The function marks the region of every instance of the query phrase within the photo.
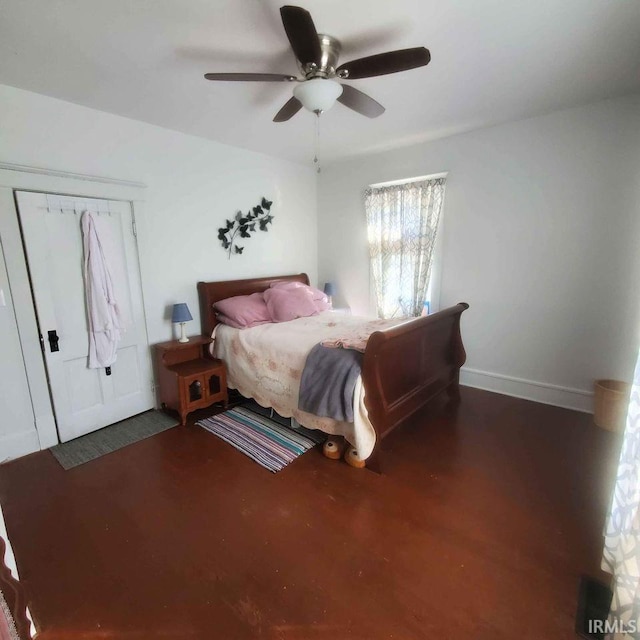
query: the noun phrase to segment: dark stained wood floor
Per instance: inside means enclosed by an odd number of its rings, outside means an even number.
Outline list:
[[[573,638],[578,580],[582,572],[598,576],[602,529],[620,443],[620,438],[593,426],[590,416],[463,387],[463,400],[456,419],[448,417],[440,402],[389,438],[383,477],[324,459],[318,450],[310,452],[274,476],[199,427],[178,427],[65,473],[48,451],[0,466],[0,499],[41,640],[88,638],[265,640],[469,638],[477,640]]]

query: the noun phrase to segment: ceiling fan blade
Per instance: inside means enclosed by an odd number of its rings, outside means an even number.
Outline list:
[[[385,109],[382,105],[368,95],[349,85],[342,84],[343,90],[342,94],[337,98],[338,102],[367,117],[372,118],[378,117],[384,113]]]
[[[204,76],[207,80],[220,81],[256,81],[277,82],[281,82],[285,81],[289,82],[297,80],[295,76],[282,74],[256,73],[208,73]]]
[[[311,63],[320,64],[322,55],[318,35],[310,13],[301,7],[291,6],[284,6],[280,8],[280,12],[284,28],[294,53],[299,62],[303,64]]]
[[[341,65],[336,71],[337,75],[348,79],[356,79],[372,77],[404,71],[427,65],[431,58],[429,50],[423,47],[418,47],[393,51],[357,59]],[[349,75],[341,76],[341,72],[347,72]]]
[[[294,96],[286,102],[276,115],[273,120],[275,122],[283,122],[288,120],[294,116],[302,107],[302,103]]]

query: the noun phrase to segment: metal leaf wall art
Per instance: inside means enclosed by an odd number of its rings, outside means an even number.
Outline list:
[[[222,246],[228,252],[228,259],[234,254],[242,254],[245,247],[238,245],[238,240],[248,238],[259,229],[261,231],[268,231],[268,225],[272,223],[274,216],[270,213],[272,202],[263,197],[261,203],[245,214],[240,211],[237,212],[233,220],[226,220],[226,225],[218,229],[218,237]]]

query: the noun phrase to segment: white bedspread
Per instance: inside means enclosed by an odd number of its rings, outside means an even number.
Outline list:
[[[249,329],[239,330],[220,324],[214,329],[212,351],[215,356],[224,360],[227,367],[228,386],[238,390],[245,396],[253,398],[263,407],[271,407],[284,417],[294,417],[301,425],[331,434],[344,436],[356,449],[360,458],[365,459],[372,453],[376,438],[375,430],[369,420],[364,402],[364,388],[360,376],[356,384],[354,396],[354,422],[350,423],[317,416],[298,410],[300,380],[307,356],[313,347],[321,341],[342,339],[346,334],[362,329],[363,325],[370,325],[373,330],[380,328],[379,321],[372,321],[368,318],[325,312],[318,315],[282,323],[265,324]],[[397,320],[387,325],[397,324],[402,321]]]

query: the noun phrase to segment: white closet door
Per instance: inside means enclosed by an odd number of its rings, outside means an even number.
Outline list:
[[[137,250],[134,236],[131,204],[125,202],[51,196],[40,193],[18,191],[16,195],[19,210],[44,353],[60,439],[64,442],[154,407],[153,378],[144,316]],[[88,369],[88,329],[83,276],[83,247],[80,220],[83,210],[102,211],[96,216],[98,232],[110,263],[116,298],[124,314],[126,330],[118,347],[117,360],[112,366],[109,376],[106,369]],[[59,351],[52,350],[49,331],[55,331],[59,340]]]

